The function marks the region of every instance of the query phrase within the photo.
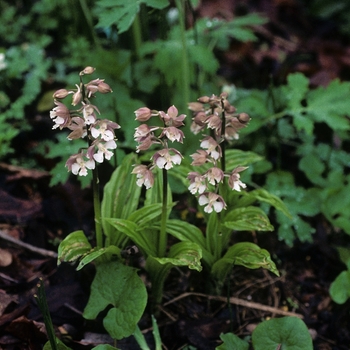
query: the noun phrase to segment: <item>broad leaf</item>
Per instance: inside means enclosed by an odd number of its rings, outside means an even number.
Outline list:
[[[167,221],[167,232],[181,241],[193,242],[198,244],[202,250],[203,259],[210,267],[214,262],[214,258],[212,254],[206,248],[206,241],[204,236],[201,230],[197,227],[187,222],[180,220],[171,219]]]
[[[125,236],[108,222],[105,218],[116,218],[127,219],[137,208],[139,201],[141,189],[136,183],[136,176],[131,175],[133,164],[137,163],[137,157],[131,153],[124,158],[122,162],[113,173],[110,179],[104,188],[103,199],[101,203],[101,213],[103,230],[107,238],[106,245],[113,245],[122,246],[123,239],[125,241]]]
[[[252,339],[254,350],[280,349],[289,350],[312,350],[313,348],[312,340],[309,332],[305,324],[301,319],[294,317],[284,317],[282,318],[277,318],[268,320],[261,323],[256,327],[252,334]]]
[[[236,335],[232,333],[225,333],[227,334],[222,334],[221,333],[220,338],[223,342],[224,343],[217,347],[216,348],[215,350],[248,350],[249,348],[249,343],[241,339]]]
[[[202,252],[200,246],[195,243],[189,242],[179,242],[181,243],[174,244],[171,248],[169,252],[168,257],[162,258],[153,257],[156,261],[163,265],[166,264],[170,264],[176,266],[187,266],[190,268],[201,272],[202,268],[200,261],[202,257]]]
[[[112,305],[104,319],[103,322],[105,328],[112,338],[121,339],[134,333],[136,326],[144,311],[147,301],[147,292],[144,284],[137,274],[135,269],[115,261],[96,265],[96,274],[91,287],[91,292],[89,300],[83,314],[86,319],[95,319],[101,311],[105,310],[107,306]]]
[[[58,266],[62,262],[72,262],[77,260],[92,249],[92,247],[82,230],[78,230],[69,234],[60,244],[58,248]]]
[[[348,98],[350,90],[350,82],[342,82],[338,79],[334,79],[327,87],[320,87],[310,92],[307,101],[307,111],[314,120],[318,122],[325,122],[332,129],[336,131],[345,130],[350,130],[350,125],[347,115],[350,108],[350,102]]]
[[[239,265],[244,266],[251,269],[263,268],[267,269],[277,275],[280,275],[274,263],[271,259],[269,252],[253,243],[247,242],[241,242],[235,244],[229,248],[226,254],[219,260],[214,264],[211,271],[215,278],[220,281],[224,279],[229,270],[235,265]]]
[[[229,228],[233,230],[244,231],[251,231],[255,230],[262,231],[273,231],[274,229],[270,222],[268,217],[261,209],[257,207],[250,206],[248,207],[238,208],[230,211],[225,217],[225,221],[222,226]]]
[[[95,347],[91,349],[93,350],[121,350],[118,348],[116,348],[110,345],[106,344],[102,344],[98,345]]]
[[[226,151],[226,168],[232,170],[239,166],[248,166],[251,164],[255,163],[264,159],[263,157],[253,152],[249,151],[244,151],[236,149],[230,149]]]
[[[340,304],[344,304],[350,297],[350,270],[348,270],[340,273],[331,285],[329,290],[331,298],[337,303]]]
[[[153,220],[152,224],[154,224],[154,219],[160,216],[162,212],[162,204],[160,203],[154,203],[156,204],[146,205],[139,209],[134,211],[128,218],[129,221],[132,221],[136,223],[139,227],[147,225]]]
[[[77,268],[77,270],[79,270],[89,263],[103,255],[108,254],[113,254],[119,256],[120,256],[120,248],[119,248],[115,246],[107,246],[109,247],[99,249],[95,248],[87,253],[86,252],[80,261],[80,262]]]
[[[266,203],[272,206],[276,209],[280,211],[285,215],[290,218],[292,217],[287,207],[284,203],[280,198],[273,194],[272,194],[264,189],[258,189],[248,192],[244,191],[243,190],[241,194],[243,198],[239,199],[238,206],[245,206],[249,205],[253,203],[257,200],[257,201]]]
[[[96,5],[96,10],[99,21],[97,27],[101,28],[105,28],[110,27],[116,23],[119,33],[122,33],[129,29],[129,28],[133,22],[135,17],[139,11],[140,5],[140,1],[132,0],[128,1],[120,0],[99,0]]]
[[[133,221],[122,219],[114,219],[108,218],[110,219],[106,219],[109,223],[129,237],[144,253],[151,256],[156,255],[156,247],[153,243],[152,237],[142,232],[143,229]]]
[[[184,221],[180,220],[173,219],[169,219],[167,222],[167,232],[172,235],[178,239],[182,241],[189,241],[194,242],[203,247],[205,246],[205,239],[203,234],[201,230],[196,226]]]
[[[56,343],[56,347],[54,349],[51,345],[49,341],[44,345],[43,350],[72,350],[72,349],[64,344],[61,340],[56,337],[55,339]]]
[[[160,10],[168,6],[169,4],[169,0],[145,0],[141,1],[144,2],[147,6],[155,8]]]

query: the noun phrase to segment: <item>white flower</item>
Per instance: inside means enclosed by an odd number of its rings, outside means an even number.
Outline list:
[[[211,137],[209,136],[202,140],[202,141],[200,145],[202,148],[207,150],[207,152],[213,159],[218,160],[221,155],[221,150],[219,144]],[[218,148],[218,150],[215,149]]]
[[[85,120],[86,125],[90,125],[95,123],[96,119],[95,110],[98,112],[99,112],[96,106],[91,105],[87,104],[84,104],[83,109],[83,116]]]
[[[139,187],[142,187],[142,185],[145,185],[146,189],[148,189],[152,187],[154,183],[154,177],[152,171],[145,165],[138,165],[133,169],[132,174],[137,174],[137,182],[136,182]]]
[[[210,213],[214,210],[214,211],[219,213],[220,212],[224,209],[226,209],[226,204],[223,199],[222,197],[217,194],[210,192],[208,193],[204,193],[200,196],[199,197],[198,201],[200,205],[206,205],[204,209],[205,212]]]
[[[6,68],[7,67],[7,63],[5,61],[5,55],[4,53],[0,53],[0,70],[2,70]]]
[[[171,148],[169,149],[164,149],[157,152],[152,157],[155,164],[161,169],[166,168],[164,169],[168,170],[173,167],[173,164],[181,164],[182,158],[182,156],[180,152],[175,149]]]
[[[228,183],[230,188],[232,188],[232,189],[240,192],[241,190],[241,188],[246,188],[246,184],[245,184],[240,180],[240,176],[239,172],[243,171],[244,170],[248,168],[246,167],[238,167],[234,169],[229,177]]]
[[[93,169],[95,168],[95,164],[94,160],[88,159],[89,160],[84,160],[85,155],[82,153],[73,155],[67,160],[66,165],[67,166],[69,171],[71,171],[75,175],[85,176],[88,174],[87,169]]]
[[[206,186],[205,179],[203,176],[198,173],[194,172],[190,172],[188,176],[188,177],[190,180],[190,186],[188,187],[189,191],[193,194],[197,194],[195,193],[201,194],[206,190]]]
[[[222,170],[216,167],[212,167],[214,168],[210,168],[204,175],[207,179],[210,184],[215,185],[215,183],[219,183],[223,181],[224,177],[224,174]]]
[[[114,139],[114,135],[112,131],[107,129],[106,126],[108,125],[104,124],[101,124],[99,129],[98,129],[94,127],[91,128],[91,134],[96,140],[100,135],[101,137],[101,139],[105,141],[109,141]]]
[[[93,157],[98,163],[102,163],[104,159],[110,160],[114,153],[108,150],[111,149],[116,149],[117,147],[117,145],[115,141],[113,140],[111,140],[104,143],[101,142],[97,143],[98,150],[97,153],[94,154]]]

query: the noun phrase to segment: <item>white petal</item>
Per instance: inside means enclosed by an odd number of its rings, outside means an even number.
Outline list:
[[[91,134],[95,139],[98,138],[99,134],[100,136],[100,131],[93,127],[91,129]]]
[[[93,155],[93,157],[98,163],[102,163],[103,161],[103,153],[102,151],[98,151],[97,153]]]
[[[73,163],[71,167],[71,170],[74,175],[77,175],[79,170],[80,170],[80,165],[76,163]]]
[[[210,202],[209,201],[209,200],[207,196],[203,195],[201,195],[198,200],[198,202],[200,205],[204,205]]]
[[[87,170],[84,166],[83,169],[82,167],[79,173],[80,176],[87,176],[88,172],[87,174]]]

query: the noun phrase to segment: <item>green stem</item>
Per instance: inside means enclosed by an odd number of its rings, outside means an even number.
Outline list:
[[[226,148],[225,131],[225,127],[226,123],[224,105],[224,100],[222,99],[221,98],[222,115],[221,113],[222,123],[221,133],[223,140],[223,141],[221,144],[222,155],[221,162],[221,168],[225,173],[226,165],[226,159],[225,152]]]
[[[93,18],[89,9],[89,7],[86,2],[86,0],[79,0],[80,5],[87,23],[89,28],[91,32],[91,34],[94,44],[96,47],[100,47],[100,44],[97,36],[95,32],[94,27]]]
[[[165,281],[172,266],[171,263],[161,264],[157,261],[151,257],[148,257],[146,264],[146,268],[150,276],[152,287],[152,291],[150,300],[151,304],[151,309],[154,314],[157,315],[159,314],[159,306],[161,303],[163,295]]]
[[[141,56],[140,54],[140,50],[142,43],[142,38],[141,25],[140,18],[139,14],[137,14],[134,21],[132,25],[132,29],[133,41],[135,55],[137,60],[140,60]]]
[[[182,47],[182,53],[181,57],[182,59],[181,63],[182,71],[182,104],[181,108],[183,111],[187,110],[187,104],[190,100],[190,83],[189,79],[190,75],[190,64],[188,59],[187,44],[186,38],[185,15],[186,17],[185,8],[185,0],[176,0],[176,6],[178,10],[179,14],[180,36],[181,43]]]
[[[163,168],[162,171],[163,178],[163,182],[162,187],[163,185],[162,210],[160,228],[158,255],[158,257],[164,257],[166,253],[167,241],[167,233],[166,229],[168,212],[167,208],[168,196],[168,187],[167,170]]]
[[[43,280],[41,277],[37,286],[38,288],[38,294],[34,296],[38,304],[38,306],[43,316],[44,321],[46,328],[46,330],[52,350],[57,350],[58,348],[57,341],[56,343],[56,338],[53,325],[48,306],[47,302],[46,295],[44,288]]]
[[[96,168],[92,170],[93,176],[93,193],[94,215],[95,225],[96,239],[96,243],[97,249],[99,249],[103,247],[103,235],[101,221],[101,206],[99,192],[99,185],[98,172],[97,168]]]

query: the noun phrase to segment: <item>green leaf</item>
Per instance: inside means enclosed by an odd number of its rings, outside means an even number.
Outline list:
[[[308,153],[300,159],[299,165],[299,169],[303,171],[309,180],[313,183],[321,186],[325,184],[325,180],[322,177],[322,173],[324,172],[325,168],[325,164],[321,160],[319,156],[313,153]]]
[[[95,319],[101,311],[103,311],[107,306],[112,305],[103,321],[104,327],[112,338],[121,339],[134,333],[136,326],[144,311],[147,301],[147,292],[144,284],[137,274],[135,269],[115,261],[96,265],[96,274],[91,287],[91,292],[89,300],[83,314],[86,319]]]
[[[260,25],[264,24],[268,22],[268,19],[262,16],[257,13],[249,13],[249,14],[237,17],[236,16],[232,22],[236,26],[243,26]]]
[[[126,235],[145,253],[152,256],[156,255],[156,246],[153,244],[152,237],[142,232],[143,228],[138,225],[134,222],[124,219],[120,219],[106,218],[107,221],[117,229],[122,232]]]
[[[58,248],[58,266],[62,262],[72,262],[77,260],[92,249],[91,245],[82,230],[78,230],[69,234],[60,244]]]
[[[327,87],[320,87],[310,92],[307,101],[307,111],[316,122],[325,122],[332,129],[336,131],[345,130],[350,130],[350,125],[349,120],[347,117],[350,106],[350,102],[348,98],[350,90],[350,82],[342,82],[338,79],[334,79]]]
[[[332,225],[339,228],[343,230],[348,234],[350,234],[350,219],[348,215],[346,216],[340,215],[335,219],[331,220]]]
[[[269,220],[269,219],[262,209],[252,206],[247,207],[239,208],[231,210],[225,217],[225,221],[222,226],[229,228],[233,230],[244,231],[250,231],[254,230],[263,231],[273,231],[274,229]]]
[[[61,340],[56,337],[55,342],[56,340],[56,347],[54,348],[52,348],[50,343],[49,341],[44,345],[43,350],[71,350],[71,348],[65,345]]]
[[[248,350],[249,348],[249,343],[241,339],[236,335],[232,333],[225,333],[227,334],[222,334],[221,333],[220,338],[223,342],[224,343],[217,347],[216,348],[215,350]]]
[[[155,219],[161,215],[162,209],[162,204],[160,203],[157,203],[153,204],[147,205],[135,211],[128,218],[128,220],[137,223],[138,226],[145,226],[151,222],[153,220],[152,224],[154,224],[154,219]]]
[[[113,347],[113,346],[106,344],[102,344],[98,345],[95,347],[91,349],[93,350],[121,350],[121,349]]]
[[[116,24],[118,29],[119,34],[127,31],[133,22],[136,16],[139,11],[140,5],[140,1],[136,0],[125,1],[123,0],[101,0],[96,3],[96,11],[99,21],[97,25],[98,28],[106,28],[110,27],[114,24]]]
[[[133,165],[137,163],[137,158],[135,154],[131,153],[126,156],[118,167],[113,173],[110,179],[104,188],[103,199],[101,203],[101,213],[103,230],[107,238],[107,245],[115,245],[122,247],[122,242],[126,239],[124,235],[108,222],[105,218],[116,218],[127,219],[130,215],[136,211],[139,201],[141,189],[136,183],[136,176],[131,175]]]
[[[154,186],[147,190],[146,193],[146,197],[144,205],[147,206],[152,204],[161,203],[162,203],[163,195],[163,182],[162,169],[157,168],[156,166],[154,177]],[[167,188],[168,193],[167,200],[168,215],[169,215],[174,204],[172,201],[172,192],[168,183],[168,190]]]
[[[207,47],[199,45],[189,45],[188,48],[190,62],[197,64],[199,68],[208,73],[212,73],[216,72],[219,67],[219,64],[212,50],[211,50]]]
[[[169,0],[145,0],[141,1],[144,2],[147,6],[155,8],[160,10],[168,6],[169,4]]]
[[[259,324],[252,333],[252,339],[254,350],[280,349],[289,350],[312,350],[313,348],[311,337],[305,324],[301,319],[294,317],[284,317],[282,318],[270,319]]]
[[[336,248],[339,254],[340,260],[346,265],[350,271],[350,248],[346,248],[341,246],[336,247]]]
[[[272,272],[278,276],[279,273],[274,263],[271,259],[268,251],[259,247],[256,244],[248,242],[241,242],[235,244],[229,248],[225,255],[213,265],[211,273],[219,280],[223,280],[230,269],[231,269],[232,265],[239,265],[244,266],[251,269],[263,268],[267,269]]]
[[[249,166],[249,165],[260,161],[264,159],[263,157],[253,152],[249,151],[244,151],[237,149],[230,149],[226,151],[226,168],[232,170],[239,166]]]
[[[292,217],[291,213],[289,212],[288,208],[280,198],[264,189],[257,189],[249,192],[243,191],[241,192],[242,196],[246,198],[252,198],[261,202],[267,203],[272,206],[276,209],[280,211],[286,216],[290,218]]]
[[[167,232],[172,235],[178,239],[182,241],[189,241],[194,242],[203,247],[205,246],[205,239],[203,234],[201,230],[196,226],[184,221],[175,219],[169,219],[167,222]]]
[[[309,80],[301,73],[294,73],[288,75],[287,80],[287,91],[288,107],[293,111],[299,111],[301,108],[301,102],[304,98],[309,89]]]
[[[332,284],[331,284],[329,292],[331,297],[336,303],[340,304],[344,304],[350,297],[350,270],[348,270],[340,273],[336,278]]]
[[[206,249],[206,240],[201,230],[197,227],[187,222],[181,220],[171,219],[167,221],[167,232],[181,241],[193,242],[197,244],[201,247],[202,251],[202,256],[207,265],[210,266],[214,263],[214,256],[210,252],[210,251]]]
[[[175,244],[171,247],[169,252],[168,257],[164,258],[153,257],[156,261],[163,265],[167,264],[171,264],[175,266],[187,266],[190,268],[201,272],[202,268],[200,261],[202,257],[202,252],[201,248],[198,244],[190,242],[180,242]]]
[[[93,261],[103,255],[108,254],[114,254],[118,256],[120,256],[120,248],[111,245],[105,248],[98,249],[96,248],[91,251],[87,253],[85,253],[78,266],[76,270],[79,270],[89,263]]]

